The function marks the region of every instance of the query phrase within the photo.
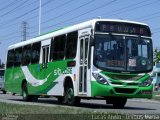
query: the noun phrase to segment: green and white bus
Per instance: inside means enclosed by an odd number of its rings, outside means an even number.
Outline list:
[[[123,20],[101,19],[94,19],[89,21],[68,27],[54,31],[44,35],[9,46],[8,50],[7,61],[5,76],[5,90],[22,95],[25,101],[30,101],[35,100],[40,96],[44,95],[57,97],[59,102],[65,103],[69,105],[74,105],[79,103],[81,99],[105,99],[107,104],[113,104],[114,107],[119,108],[124,107],[127,101],[127,98],[152,98],[152,89],[153,91],[152,79],[150,76],[153,66],[152,42],[150,29],[146,24],[137,22]]]

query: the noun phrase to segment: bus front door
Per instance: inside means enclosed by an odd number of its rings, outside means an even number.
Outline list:
[[[83,37],[81,37],[80,40],[80,61],[79,65],[80,63],[79,72],[79,94],[82,95],[86,95],[87,93],[87,80],[88,76],[87,78],[88,68],[87,70],[88,62],[88,55],[89,41],[89,37],[87,36]]]

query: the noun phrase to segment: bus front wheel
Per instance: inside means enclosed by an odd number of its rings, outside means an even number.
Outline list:
[[[65,87],[64,101],[66,104],[71,105],[78,105],[80,102],[80,98],[74,96],[74,90],[72,85],[70,83],[69,85]]]

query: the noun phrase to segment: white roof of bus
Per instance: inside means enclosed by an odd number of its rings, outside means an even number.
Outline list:
[[[42,35],[35,38],[33,38],[29,40],[17,43],[17,44],[12,45],[8,47],[8,49],[12,49],[20,47],[26,45],[37,42],[44,40],[49,39],[55,36],[62,35],[60,34],[65,34],[70,32],[78,30],[89,27],[94,27],[94,24],[98,21],[104,21],[119,22],[124,22],[136,24],[146,25],[148,25],[143,23],[131,21],[126,20],[110,19],[94,19],[92,20],[91,20],[78,24],[68,27],[66,27],[66,28],[51,32],[47,34]]]

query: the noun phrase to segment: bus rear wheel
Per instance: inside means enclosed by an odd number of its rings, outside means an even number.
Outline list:
[[[22,97],[23,101],[32,101],[33,99],[33,97],[29,95],[28,94],[27,86],[27,82],[24,82],[22,86]]]
[[[6,92],[7,91],[3,90],[3,94],[6,94]]]

